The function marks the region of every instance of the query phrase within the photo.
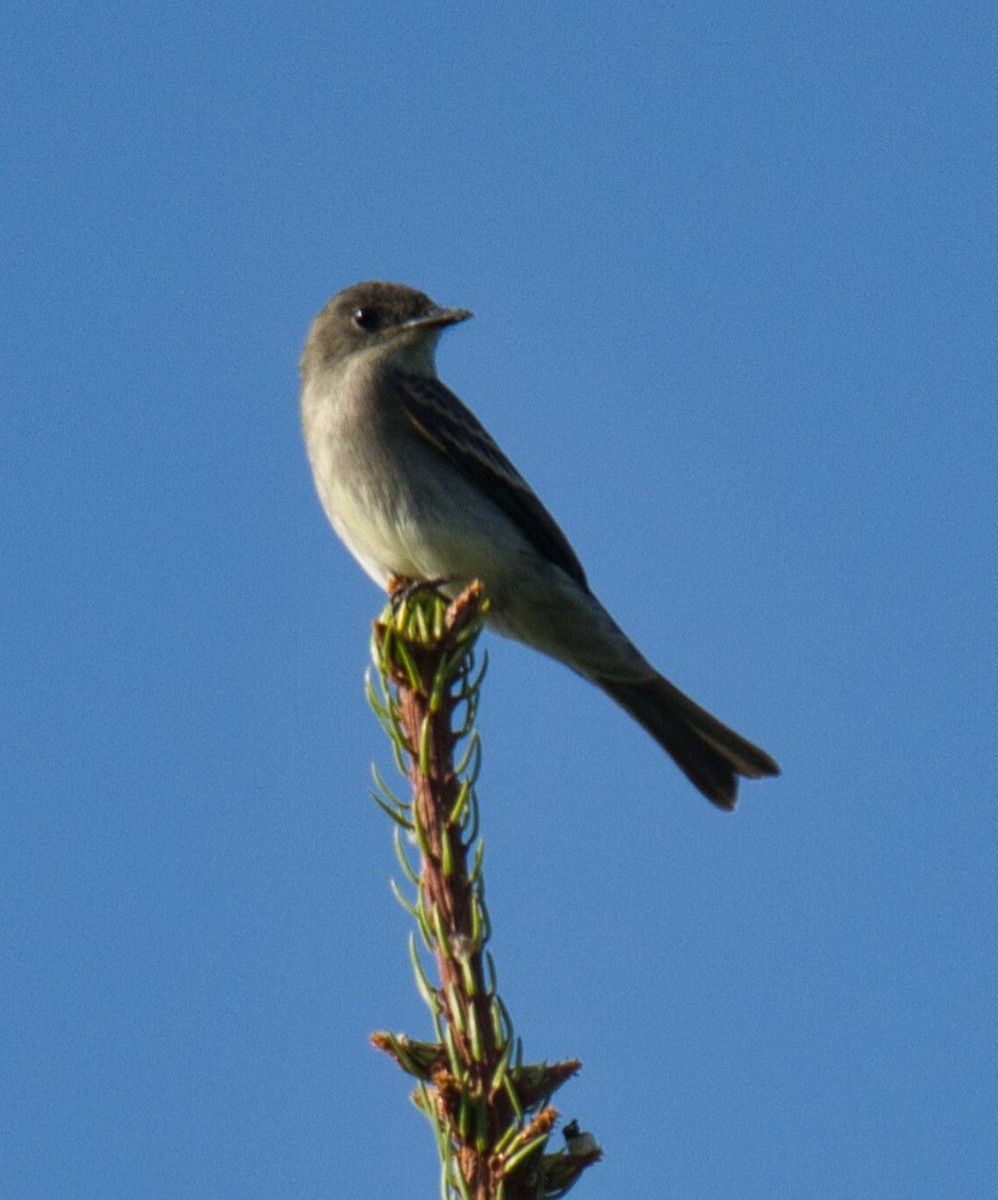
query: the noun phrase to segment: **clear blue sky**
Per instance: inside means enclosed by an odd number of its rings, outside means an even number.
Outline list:
[[[993,4],[640,3],[76,4],[13,0],[0,52],[2,273],[0,803],[0,1195],[16,1200],[367,1198],[436,1194],[435,1151],[400,1074],[365,1043],[371,1029],[428,1030],[406,958],[407,919],[392,899],[389,823],[366,798],[370,760],[389,766],[387,747],[361,695],[369,628],[382,600],[324,524],[298,432],[296,360],[311,316],[336,289],[366,277],[399,279],[477,313],[441,344],[440,372],[486,423],[571,536],[602,600],[669,676],[780,759],[783,779],[745,787],[737,815],[718,814],[605,698],[558,666],[494,638],[482,718],[488,890],[502,990],[531,1058],[581,1056],[585,1069],[559,1101],[607,1150],[578,1197],[986,1197],[998,1175],[996,836],[996,19]]]

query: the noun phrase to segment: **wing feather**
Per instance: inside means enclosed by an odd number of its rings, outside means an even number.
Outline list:
[[[544,556],[559,566],[580,585],[589,590],[584,570],[566,536],[532,490],[471,411],[439,380],[421,376],[405,375],[400,390],[406,415],[421,437],[463,474],[465,478],[512,520],[527,540]]]

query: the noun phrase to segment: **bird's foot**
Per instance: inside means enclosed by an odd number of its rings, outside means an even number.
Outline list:
[[[431,579],[413,579],[394,575],[389,578],[387,587],[393,612],[397,613],[400,607],[421,590],[436,590],[447,581],[443,578]]]

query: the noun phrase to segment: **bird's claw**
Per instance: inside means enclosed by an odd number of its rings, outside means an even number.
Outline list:
[[[442,578],[432,579],[415,579],[392,575],[389,579],[387,585],[393,614],[397,614],[398,610],[419,591],[424,590],[435,591],[446,581]]]

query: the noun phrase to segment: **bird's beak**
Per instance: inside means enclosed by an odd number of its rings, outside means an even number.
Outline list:
[[[428,312],[405,322],[405,327],[432,328],[444,327],[464,321],[473,315],[471,311],[464,309],[435,307]]]

